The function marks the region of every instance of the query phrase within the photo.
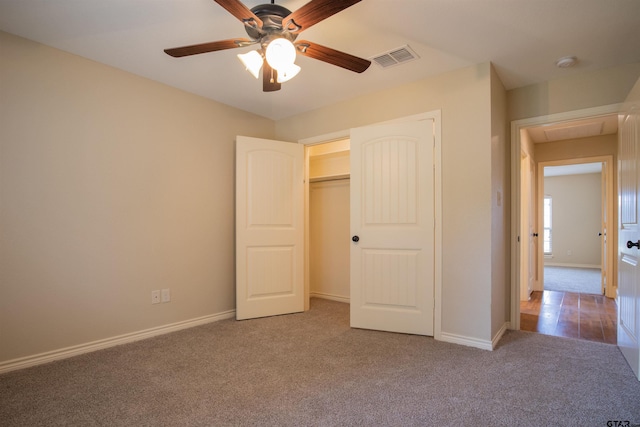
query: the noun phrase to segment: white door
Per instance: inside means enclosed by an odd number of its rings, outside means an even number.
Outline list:
[[[536,207],[535,178],[535,164],[529,155],[528,158],[529,162],[528,173],[528,183],[529,187],[528,194],[529,200],[527,205],[528,207],[528,233],[529,237],[528,259],[527,300],[533,291],[537,268],[537,253],[536,244],[538,244],[538,234],[535,229]]]
[[[528,301],[533,288],[536,267],[535,262],[535,231],[534,227],[535,211],[534,164],[530,156],[523,152],[521,163],[521,219],[522,229],[520,233],[522,246],[521,257],[521,268],[520,301]]]
[[[304,311],[304,181],[303,169],[304,147],[298,144],[238,136],[236,143],[236,316],[238,320]]]
[[[618,149],[620,197],[620,213],[618,263],[619,272],[618,291],[619,300],[618,311],[618,328],[617,339],[619,348],[640,380],[640,237],[640,230],[638,220],[640,199],[639,195],[640,185],[640,158],[639,141],[640,111],[636,109],[627,112],[621,116],[619,131],[619,145]]]
[[[602,222],[601,231],[599,235],[601,238],[601,294],[605,295],[605,290],[609,288],[608,281],[609,281],[608,274],[609,267],[608,262],[609,259],[608,254],[608,247],[607,234],[609,217],[608,219],[608,207],[609,203],[607,199],[611,196],[608,193],[608,165],[606,162],[602,162],[601,183],[601,206],[602,204],[601,213]]]
[[[351,130],[351,204],[350,209],[352,241],[351,246],[350,303],[351,327],[426,335],[434,335],[434,250],[435,240],[434,121],[429,119],[415,122],[381,125]]]

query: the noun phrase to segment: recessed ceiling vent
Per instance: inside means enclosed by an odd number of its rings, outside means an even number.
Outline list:
[[[371,58],[370,59],[379,66],[383,68],[387,68],[398,65],[418,59],[420,57],[407,45],[400,47],[376,56]]]

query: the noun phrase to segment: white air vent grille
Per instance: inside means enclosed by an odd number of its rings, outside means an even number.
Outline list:
[[[407,45],[397,48],[392,50],[376,56],[371,58],[372,61],[383,68],[386,68],[401,64],[418,59],[418,55]]]

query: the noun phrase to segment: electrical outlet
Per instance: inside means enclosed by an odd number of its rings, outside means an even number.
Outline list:
[[[170,302],[171,298],[170,293],[170,289],[166,288],[168,289],[162,289],[161,294],[161,302],[164,303]]]
[[[161,294],[160,290],[153,290],[151,293],[151,303],[153,304],[157,304],[161,302]]]

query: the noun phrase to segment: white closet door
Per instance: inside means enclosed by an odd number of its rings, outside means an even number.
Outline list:
[[[304,311],[304,178],[303,171],[304,149],[300,144],[238,136],[236,143],[236,319],[244,319],[299,312]]]
[[[415,122],[399,123],[352,129],[351,134],[351,297],[351,327],[426,335],[433,335],[434,329],[435,232],[434,123],[432,118]]]

